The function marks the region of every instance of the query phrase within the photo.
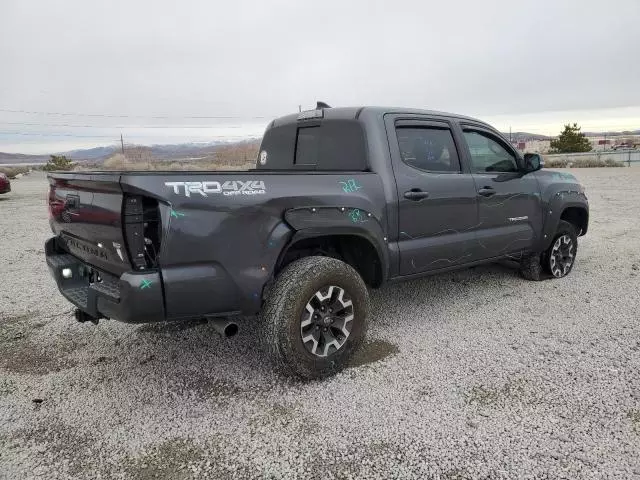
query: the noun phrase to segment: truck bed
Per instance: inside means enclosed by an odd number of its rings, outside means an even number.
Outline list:
[[[272,274],[280,253],[294,233],[329,225],[337,229],[354,226],[372,238],[382,238],[385,225],[383,190],[379,175],[367,172],[306,172],[257,170],[253,171],[197,172],[54,172],[49,175],[50,222],[55,235],[55,249],[61,254],[69,254],[104,277],[120,279],[127,274],[127,290],[152,275],[163,291],[164,315],[157,320],[185,318],[204,313],[216,314],[232,311],[253,314],[258,311],[264,287]]]

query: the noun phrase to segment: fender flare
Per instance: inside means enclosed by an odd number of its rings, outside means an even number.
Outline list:
[[[541,251],[545,251],[550,246],[557,229],[563,213],[567,208],[576,207],[585,210],[588,218],[589,210],[584,193],[577,191],[567,190],[557,191],[549,201],[546,207],[543,228],[543,234],[541,238]]]
[[[308,207],[291,209],[285,212],[285,221],[294,229],[294,233],[280,253],[276,265],[280,264],[291,247],[300,240],[336,236],[357,236],[369,242],[373,247],[379,259],[381,268],[381,284],[387,281],[390,262],[387,245],[387,237],[382,229],[381,222],[371,214],[361,209],[322,206],[310,208]],[[363,212],[357,217],[364,220],[355,222],[353,213],[354,209]]]

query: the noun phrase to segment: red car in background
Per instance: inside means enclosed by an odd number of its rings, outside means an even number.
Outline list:
[[[11,191],[11,185],[9,179],[5,174],[0,172],[0,194],[2,194],[7,193]]]

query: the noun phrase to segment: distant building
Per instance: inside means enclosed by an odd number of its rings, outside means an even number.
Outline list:
[[[550,140],[542,140],[532,139],[530,140],[516,140],[512,142],[513,146],[523,153],[539,153],[543,154],[548,152],[550,148]]]
[[[588,137],[591,143],[593,151],[611,150],[613,143],[613,139],[610,137],[599,136],[597,137]]]

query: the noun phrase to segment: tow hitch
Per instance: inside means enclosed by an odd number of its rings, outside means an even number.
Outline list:
[[[77,321],[81,323],[84,323],[88,321],[94,324],[94,325],[98,325],[99,321],[99,318],[97,318],[79,309],[75,309],[75,310],[74,314]]]

